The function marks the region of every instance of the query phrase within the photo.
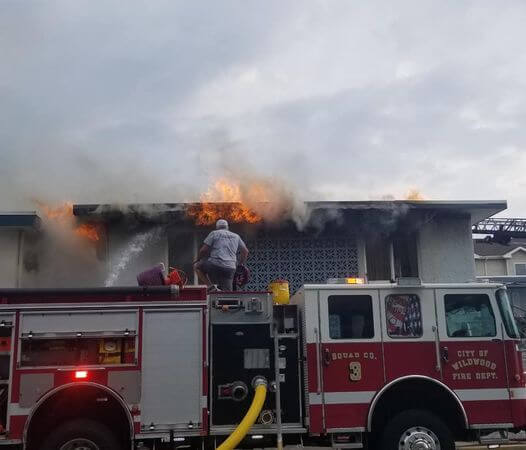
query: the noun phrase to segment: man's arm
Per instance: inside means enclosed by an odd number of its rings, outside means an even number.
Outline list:
[[[198,253],[198,260],[204,259],[208,257],[210,253],[210,246],[206,244],[203,244]]]
[[[249,251],[242,239],[240,237],[239,244],[239,264],[245,264],[249,253]]]

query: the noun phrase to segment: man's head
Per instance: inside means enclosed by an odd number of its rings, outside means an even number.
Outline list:
[[[227,221],[223,219],[218,219],[216,223],[216,229],[227,229],[228,231],[229,226]]]

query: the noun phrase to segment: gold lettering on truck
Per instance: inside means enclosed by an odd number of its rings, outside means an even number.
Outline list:
[[[480,380],[493,380],[498,379],[496,371],[497,367],[496,363],[488,358],[489,350],[475,350],[461,349],[463,350],[458,350],[456,355],[459,359],[451,364],[451,366],[454,371],[452,374],[452,379],[456,381],[461,380],[465,381]],[[461,369],[465,369],[465,371],[459,372]]]
[[[377,360],[376,356],[374,352],[365,352],[361,354],[357,352],[341,353],[332,352],[331,355],[332,360],[351,359],[360,359],[360,358],[372,360]]]

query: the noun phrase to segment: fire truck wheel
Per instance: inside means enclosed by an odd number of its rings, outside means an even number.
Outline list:
[[[410,450],[414,449],[423,450],[455,450],[455,444],[451,432],[444,422],[435,415],[425,410],[408,410],[402,412],[396,416],[388,423],[383,432],[381,450]]]
[[[68,422],[59,427],[48,436],[40,450],[119,450],[122,448],[111,431],[106,426],[91,420],[80,419]]]

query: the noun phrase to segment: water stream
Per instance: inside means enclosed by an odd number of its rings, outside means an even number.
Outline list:
[[[154,242],[160,238],[161,236],[162,227],[156,227],[149,231],[138,234],[132,239],[122,252],[118,259],[118,261],[113,267],[105,282],[105,286],[108,287],[114,286],[120,275],[127,267],[131,261],[135,258],[146,248],[147,244]]]

